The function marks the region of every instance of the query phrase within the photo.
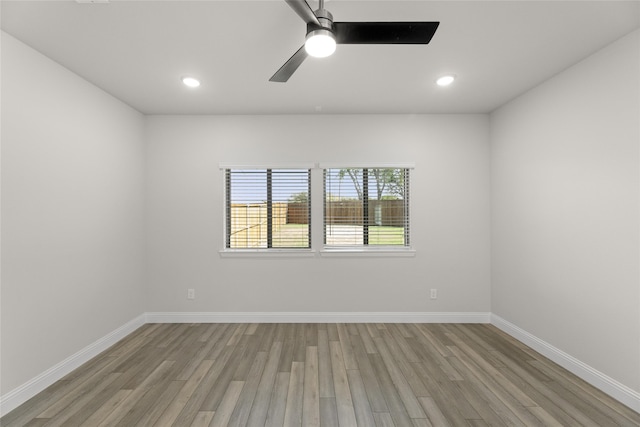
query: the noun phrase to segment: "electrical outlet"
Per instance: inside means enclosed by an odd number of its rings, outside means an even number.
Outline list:
[[[194,298],[195,300],[195,289],[188,289],[187,295],[187,299],[193,300]]]
[[[437,299],[437,289],[431,289],[430,292],[430,298],[433,299]]]

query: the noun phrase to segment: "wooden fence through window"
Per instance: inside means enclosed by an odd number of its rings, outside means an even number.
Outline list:
[[[404,225],[404,200],[369,200],[369,206],[368,219],[370,225],[387,226],[396,226],[400,227]],[[338,225],[363,225],[363,209],[361,201],[328,201],[325,206],[326,223]]]
[[[263,248],[267,246],[267,232],[268,228],[267,219],[267,203],[261,203],[257,204],[231,204],[231,220],[230,248]],[[272,203],[272,232],[276,233],[281,227],[287,223],[287,203]]]
[[[266,247],[267,237],[267,203],[257,204],[231,204],[231,234],[230,238],[231,248],[257,248]],[[404,225],[404,200],[370,200],[369,205],[369,225],[374,226],[396,226],[400,227]],[[355,200],[353,201],[331,201],[326,203],[325,214],[327,224],[340,225],[363,225],[363,215],[362,202]],[[272,232],[277,233],[284,224],[308,224],[308,208],[306,203],[272,203]]]

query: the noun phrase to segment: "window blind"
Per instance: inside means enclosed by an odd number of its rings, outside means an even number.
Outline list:
[[[310,234],[311,218],[310,203],[310,169],[225,169],[226,249],[310,248],[311,243]]]
[[[323,170],[324,176],[324,243],[326,247],[406,246],[410,245],[409,206],[409,168],[332,168]]]

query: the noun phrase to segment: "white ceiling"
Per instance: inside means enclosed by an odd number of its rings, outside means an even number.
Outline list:
[[[331,0],[325,4],[337,21],[441,21],[440,27],[429,45],[339,45],[335,55],[324,59],[308,58],[287,83],[274,83],[267,80],[304,42],[305,25],[283,0],[241,1],[112,1],[108,4],[79,4],[74,1],[1,1],[0,6],[2,29],[145,114],[238,114],[467,113],[487,113],[640,26],[640,1],[366,1]],[[455,73],[458,78],[454,86],[445,89],[435,86],[434,79],[445,73]],[[203,82],[198,90],[184,88],[179,80],[184,75],[193,75]]]

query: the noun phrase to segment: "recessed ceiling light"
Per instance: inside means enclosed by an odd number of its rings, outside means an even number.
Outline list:
[[[183,84],[191,88],[195,88],[199,86],[200,86],[200,81],[192,77],[183,77],[182,80]]]
[[[436,80],[436,84],[443,87],[452,84],[455,79],[455,75],[446,75],[441,77]]]

